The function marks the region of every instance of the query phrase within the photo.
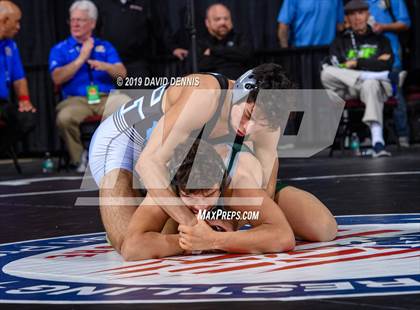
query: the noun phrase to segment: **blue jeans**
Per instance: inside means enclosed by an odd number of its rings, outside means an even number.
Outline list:
[[[397,92],[395,96],[395,97],[397,101],[397,105],[394,109],[393,112],[393,116],[395,124],[397,136],[400,137],[408,137],[410,136],[410,132],[408,122],[407,105],[403,92],[401,88],[397,88]],[[398,72],[401,70],[395,69],[393,69],[393,71]]]

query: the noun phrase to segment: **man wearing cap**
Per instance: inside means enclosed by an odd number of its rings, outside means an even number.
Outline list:
[[[9,1],[0,1],[0,119],[4,120],[7,124],[7,131],[1,139],[0,151],[8,147],[18,139],[31,130],[34,126],[34,113],[36,110],[30,100],[27,80],[24,72],[17,45],[12,38],[16,35],[20,28],[21,11],[15,4]],[[18,99],[18,105],[10,103],[10,89],[12,87]]]
[[[365,104],[365,112],[362,120],[370,128],[373,148],[373,157],[391,156],[385,149],[385,144],[383,136],[383,106],[388,97],[392,95],[392,87],[387,76],[393,65],[393,55],[391,46],[387,38],[380,34],[374,33],[368,23],[369,15],[369,6],[364,0],[351,0],[344,8],[350,24],[350,28],[338,35],[330,47],[330,63],[324,65],[321,77],[324,87],[337,93],[345,99],[358,98]]]
[[[113,79],[126,77],[126,70],[113,46],[108,42],[92,36],[92,32],[95,28],[98,14],[96,6],[90,1],[84,0],[74,2],[70,8],[70,28],[71,36],[53,47],[50,54],[49,67],[54,84],[61,87],[61,92],[64,100],[57,105],[57,126],[69,152],[72,167],[77,168],[77,172],[84,172],[86,163],[82,145],[80,137],[79,125],[88,116],[95,115],[110,114],[114,109],[114,104],[124,104],[129,98],[124,99],[119,96],[113,96],[107,101],[109,92],[114,88]]]

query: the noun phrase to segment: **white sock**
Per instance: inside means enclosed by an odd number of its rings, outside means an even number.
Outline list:
[[[370,125],[371,136],[372,142],[372,146],[375,146],[376,143],[383,143],[381,144],[385,145],[383,135],[383,129],[380,123],[376,122],[371,122]]]
[[[389,75],[389,71],[375,72],[368,71],[364,71],[360,74],[359,79],[363,81],[366,80],[389,80],[388,75]]]

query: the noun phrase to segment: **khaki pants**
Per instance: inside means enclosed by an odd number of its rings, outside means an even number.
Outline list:
[[[86,97],[78,96],[69,97],[58,104],[56,108],[57,115],[56,122],[60,135],[66,144],[70,157],[71,163],[76,165],[80,163],[81,156],[83,151],[83,147],[80,136],[80,131],[79,126],[86,117],[94,115],[101,115],[105,118],[131,99],[127,96],[122,94],[112,94],[111,96],[101,95],[101,102],[97,104],[88,104]]]
[[[321,79],[325,88],[333,91],[344,99],[358,98],[365,104],[365,111],[362,121],[367,124],[371,122],[377,122],[383,125],[383,109],[384,103],[392,94],[392,86],[388,81],[368,80],[360,81],[359,77],[362,71],[338,68],[331,66],[326,66],[321,73]]]

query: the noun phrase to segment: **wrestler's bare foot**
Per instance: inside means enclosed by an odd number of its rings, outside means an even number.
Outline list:
[[[126,170],[116,169],[109,172],[102,178],[100,186],[100,193],[99,197],[100,205],[100,211],[103,223],[109,240],[116,251],[120,252],[122,243],[130,220],[140,202],[139,191],[133,188],[133,175]]]
[[[276,194],[275,200],[282,210],[288,221],[295,235],[300,237],[308,241],[320,242],[333,240],[336,236],[337,232],[337,224],[334,217],[325,205],[313,195],[305,191],[291,186],[287,186]]]

